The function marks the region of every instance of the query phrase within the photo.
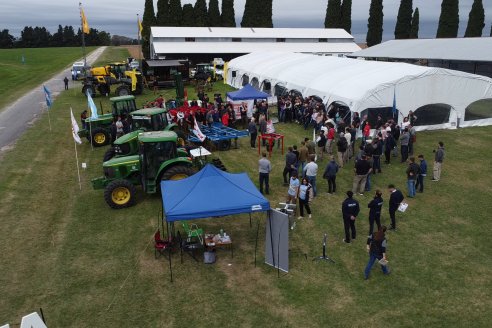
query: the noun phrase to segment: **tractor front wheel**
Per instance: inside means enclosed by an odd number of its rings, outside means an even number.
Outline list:
[[[125,96],[130,95],[130,90],[126,85],[122,85],[118,87],[115,92],[117,96]]]
[[[135,186],[127,180],[115,180],[108,184],[104,192],[104,198],[106,202],[111,208],[116,209],[120,209],[130,207],[135,204],[136,190]]]
[[[110,143],[111,142],[111,138],[110,133],[106,130],[102,128],[96,128],[92,130],[92,136],[91,140],[94,147],[99,147],[104,146]]]
[[[82,93],[85,95],[87,95],[88,91],[92,98],[96,96],[96,91],[94,87],[95,86],[89,85],[84,85],[82,89]]]
[[[182,165],[178,165],[170,168],[163,173],[161,180],[181,180],[193,175],[195,172],[193,168],[186,166]]]

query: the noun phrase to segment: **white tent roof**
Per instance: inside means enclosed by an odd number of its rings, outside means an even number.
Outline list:
[[[477,61],[492,62],[492,37],[484,37],[480,38],[464,38],[442,39],[423,39],[401,40],[392,40],[351,54],[350,57],[382,58],[403,59],[424,59],[445,60],[468,61]]]
[[[442,127],[451,127],[451,122],[456,122],[456,117],[464,117],[464,112],[467,106],[478,100],[492,97],[492,80],[482,76],[438,68],[431,68],[407,64],[369,61],[344,58],[326,57],[294,53],[258,52],[236,58],[228,63],[227,82],[235,87],[241,87],[243,75],[248,75],[250,82],[257,77],[260,86],[266,80],[270,82],[273,90],[275,85],[279,84],[289,90],[297,90],[304,96],[318,95],[327,104],[334,102],[342,102],[349,106],[352,111],[360,112],[368,108],[392,107],[395,94],[398,109],[403,115],[429,104],[447,104],[454,108],[449,126]],[[236,77],[232,79],[232,71],[236,71]]]

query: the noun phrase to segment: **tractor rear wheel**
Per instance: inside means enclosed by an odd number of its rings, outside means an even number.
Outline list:
[[[110,133],[106,129],[100,128],[96,128],[92,130],[91,138],[92,144],[95,147],[99,147],[104,146],[110,143],[111,142],[111,138]]]
[[[122,85],[118,87],[115,92],[117,96],[126,96],[131,94],[129,89],[128,86],[124,85]]]
[[[108,184],[104,192],[104,198],[106,202],[111,208],[116,209],[120,209],[130,207],[135,204],[136,190],[135,186],[127,180],[115,180]]]
[[[182,165],[177,165],[170,168],[164,172],[161,178],[161,180],[180,180],[188,177],[193,175],[195,172],[192,167],[190,167]]]
[[[109,161],[111,159],[115,156],[115,149],[114,147],[110,147],[105,153],[103,158],[103,162]]]
[[[85,95],[87,95],[88,90],[92,98],[96,96],[96,91],[93,85],[84,85],[82,89],[82,93]]]

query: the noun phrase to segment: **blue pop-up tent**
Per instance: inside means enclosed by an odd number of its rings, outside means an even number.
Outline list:
[[[236,214],[247,213],[261,212],[270,210],[270,205],[268,201],[258,190],[246,173],[233,174],[222,171],[209,163],[200,171],[194,175],[185,179],[176,181],[168,180],[161,182],[162,198],[164,210],[164,214],[167,222],[232,215]]]
[[[262,99],[266,99],[271,96],[270,95],[266,93],[257,90],[249,84],[246,84],[243,88],[237,91],[227,93],[227,97],[233,101],[246,100]]]

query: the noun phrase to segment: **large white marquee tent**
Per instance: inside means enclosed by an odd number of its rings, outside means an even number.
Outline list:
[[[228,66],[227,81],[232,87],[241,88],[246,82],[273,95],[279,95],[280,90],[301,94],[305,97],[318,96],[327,106],[335,102],[348,106],[352,112],[366,113],[380,109],[391,110],[395,100],[400,122],[411,110],[423,118],[416,128],[420,130],[427,129],[456,128],[460,118],[460,126],[469,126],[492,125],[492,79],[462,72],[438,68],[432,68],[400,63],[379,62],[344,58],[318,56],[298,53],[256,52],[231,60]],[[469,112],[476,103],[480,103],[479,114]]]

